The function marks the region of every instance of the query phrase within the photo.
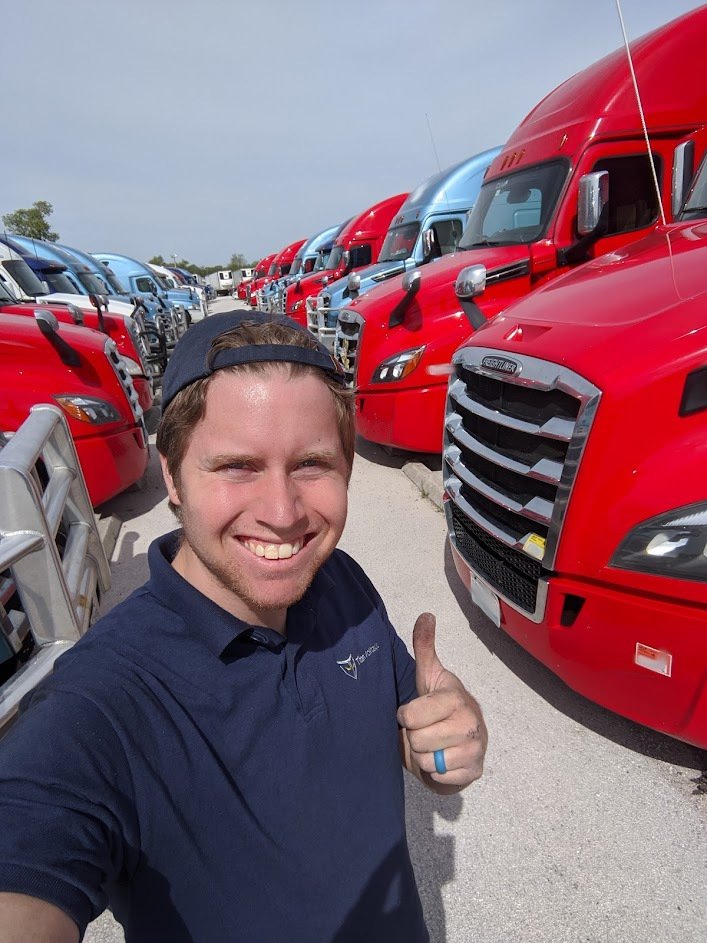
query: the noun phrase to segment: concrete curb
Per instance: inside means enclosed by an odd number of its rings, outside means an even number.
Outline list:
[[[122,526],[122,520],[115,514],[103,516],[97,516],[96,521],[100,539],[109,562],[112,560],[112,556],[117,542],[118,535]]]
[[[441,471],[433,471],[423,464],[415,462],[410,462],[402,465],[402,471],[418,488],[421,494],[433,503],[439,510],[443,510],[443,488]]]

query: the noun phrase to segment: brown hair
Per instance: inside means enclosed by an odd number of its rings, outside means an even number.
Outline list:
[[[205,413],[207,390],[215,373],[195,381],[175,394],[161,418],[157,431],[156,444],[159,453],[164,456],[170,474],[178,488],[180,468],[193,430]],[[355,432],[354,391],[344,387],[317,367],[284,361],[267,361],[242,364],[221,368],[230,372],[246,371],[263,374],[279,369],[294,377],[310,374],[319,375],[333,396],[341,442],[350,474],[354,458]],[[218,336],[212,343],[210,357],[223,350],[261,344],[298,346],[318,349],[318,342],[309,332],[276,322],[259,323],[246,321],[239,326]],[[178,514],[178,509],[170,502],[171,509]]]

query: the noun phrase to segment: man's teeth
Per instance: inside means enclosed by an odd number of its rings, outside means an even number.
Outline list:
[[[250,540],[243,542],[249,551],[259,557],[273,560],[290,558],[299,552],[302,547],[302,540],[291,543],[274,544],[274,543],[265,544]]]

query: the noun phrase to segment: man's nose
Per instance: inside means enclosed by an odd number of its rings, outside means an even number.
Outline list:
[[[299,487],[296,482],[287,474],[278,472],[267,476],[263,482],[257,512],[257,516],[260,522],[279,531],[291,530],[301,523],[305,515]]]

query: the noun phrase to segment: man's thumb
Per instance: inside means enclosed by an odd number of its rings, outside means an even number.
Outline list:
[[[430,613],[423,613],[418,616],[413,629],[413,646],[416,663],[416,676],[418,695],[424,695],[433,689],[435,680],[442,667],[437,656],[435,646],[435,638],[436,620],[434,615]]]

